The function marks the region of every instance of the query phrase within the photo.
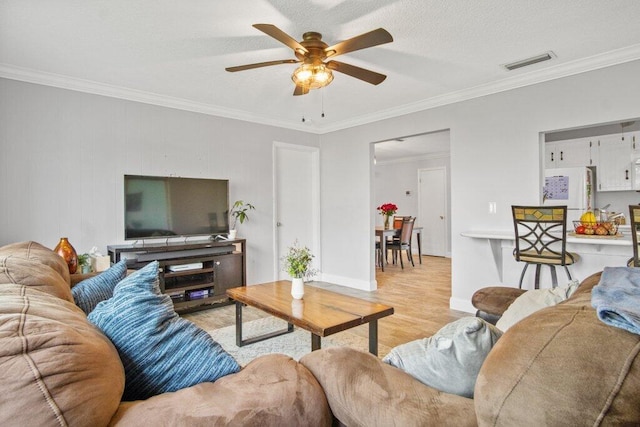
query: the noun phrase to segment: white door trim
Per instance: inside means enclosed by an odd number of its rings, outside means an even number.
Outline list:
[[[278,200],[277,175],[278,167],[276,154],[278,149],[302,151],[312,153],[311,163],[312,189],[310,187],[312,203],[312,218],[310,218],[310,226],[312,227],[313,243],[311,249],[314,256],[314,267],[322,272],[320,232],[320,148],[316,147],[293,144],[274,141],[272,148],[272,165],[273,169],[272,178],[272,184],[274,197],[272,206],[274,222],[272,227],[274,263],[274,271],[273,269],[274,280],[278,280],[280,269],[280,259],[277,226],[278,217],[277,200]]]

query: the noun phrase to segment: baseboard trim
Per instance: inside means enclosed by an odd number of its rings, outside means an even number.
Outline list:
[[[322,274],[321,280],[326,282],[343,286],[355,289],[366,291],[373,291],[377,289],[377,283],[375,280],[371,282],[363,281],[341,276]]]
[[[472,314],[475,314],[476,310],[472,304],[470,300],[463,299],[451,297],[450,300],[450,309],[464,312]]]

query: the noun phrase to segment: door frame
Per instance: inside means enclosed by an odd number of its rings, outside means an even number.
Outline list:
[[[448,182],[448,170],[447,166],[437,166],[433,167],[421,168],[417,169],[418,187],[418,213],[420,218],[426,218],[422,211],[422,195],[423,185],[421,177],[423,171],[434,171],[438,170],[444,172],[443,189],[444,198],[443,203],[443,213],[445,217],[444,226],[444,257],[451,257],[450,244],[450,224],[448,208],[449,203]],[[425,248],[423,244],[423,257]]]
[[[272,175],[273,197],[272,209],[274,222],[272,227],[273,243],[272,249],[274,257],[273,274],[274,280],[278,280],[280,271],[280,259],[279,246],[277,224],[279,215],[278,210],[278,202],[277,172],[280,166],[277,162],[277,150],[290,150],[307,152],[311,154],[311,169],[312,181],[310,190],[312,203],[311,211],[313,216],[310,220],[312,229],[313,243],[310,248],[314,256],[314,260],[313,267],[321,271],[321,244],[320,240],[321,236],[320,221],[320,151],[319,147],[300,145],[275,141],[274,140],[272,148]]]

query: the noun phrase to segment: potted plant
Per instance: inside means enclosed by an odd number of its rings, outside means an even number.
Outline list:
[[[87,252],[83,254],[77,256],[78,260],[78,264],[80,267],[83,274],[91,273],[90,256]]]
[[[299,247],[297,239],[293,246],[289,247],[287,253],[282,257],[283,267],[283,271],[286,271],[292,279],[291,295],[295,299],[302,299],[304,292],[304,280],[312,277],[317,273],[316,269],[310,268],[314,257],[309,248],[305,247]]]
[[[231,239],[235,239],[237,233],[236,226],[238,220],[241,224],[249,220],[248,211],[256,209],[252,204],[246,203],[242,200],[236,200],[232,207],[230,214],[233,219],[232,226],[230,230],[229,237]]]

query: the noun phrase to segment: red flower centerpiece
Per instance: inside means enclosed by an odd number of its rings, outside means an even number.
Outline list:
[[[376,208],[380,212],[380,214],[384,216],[384,225],[385,229],[389,229],[389,225],[390,217],[396,213],[398,209],[397,205],[396,205],[392,203],[386,203]]]

